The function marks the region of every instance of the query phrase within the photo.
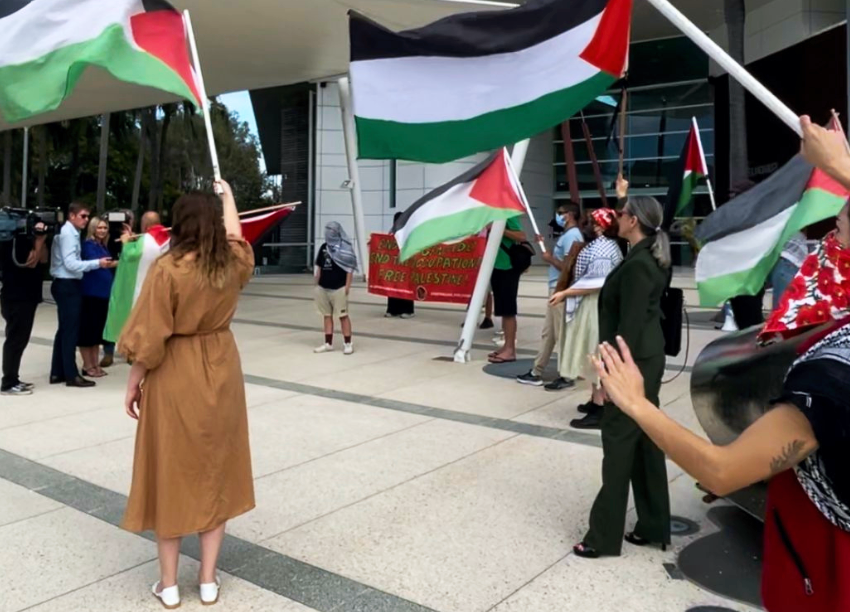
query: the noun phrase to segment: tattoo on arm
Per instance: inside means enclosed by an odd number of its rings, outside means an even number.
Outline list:
[[[804,442],[801,440],[795,440],[786,445],[780,454],[772,459],[770,464],[771,470],[771,475],[776,475],[792,467],[798,463],[800,458],[800,454],[804,447]]]

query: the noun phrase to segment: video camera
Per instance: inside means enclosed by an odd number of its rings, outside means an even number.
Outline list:
[[[40,235],[54,235],[64,222],[64,214],[59,208],[43,208],[29,209],[7,207],[0,209],[0,242],[10,241],[19,237],[33,238]],[[45,230],[37,230],[35,226],[40,223],[45,226]]]
[[[120,242],[120,238],[124,231],[125,225],[132,225],[132,218],[129,212],[124,210],[109,211],[102,217],[107,221],[109,228],[108,249],[113,259],[119,259],[122,249],[123,244]]]

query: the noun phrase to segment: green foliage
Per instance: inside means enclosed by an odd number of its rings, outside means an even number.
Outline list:
[[[211,190],[212,171],[203,118],[188,104],[166,104],[158,107],[111,113],[106,183],[105,209],[131,208],[140,147],[142,147],[143,161],[137,210],[157,209],[167,217],[173,204],[182,193],[198,189]],[[40,200],[37,194],[41,173],[45,185],[43,199],[45,205],[64,207],[72,200],[79,200],[95,205],[96,199],[100,146],[101,117],[89,117],[34,127],[30,131],[30,147],[27,203],[31,208]],[[240,209],[246,210],[272,204],[272,182],[260,168],[260,146],[255,136],[250,133],[247,123],[242,122],[219,101],[212,100],[210,114],[223,178],[231,184]],[[21,197],[23,129],[12,132],[11,204],[18,205]],[[3,135],[0,135],[0,185],[3,180]]]

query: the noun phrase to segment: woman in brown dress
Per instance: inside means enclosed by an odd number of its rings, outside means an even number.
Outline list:
[[[180,605],[180,596],[176,581],[181,537],[199,533],[201,553],[200,585],[202,603],[210,604],[218,601],[217,561],[227,521],[254,508],[254,498],[244,383],[238,350],[230,326],[241,291],[252,275],[254,263],[253,250],[243,239],[236,206],[229,185],[220,181],[221,199],[211,194],[195,193],[182,196],[174,207],[171,249],[153,264],[119,341],[119,349],[132,363],[125,403],[128,415],[138,420],[132,486],[122,527],[132,531],[154,530],[157,539],[161,576],[152,591],[169,610]]]

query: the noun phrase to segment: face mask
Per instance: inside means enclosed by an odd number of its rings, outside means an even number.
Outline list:
[[[566,227],[566,219],[565,215],[556,215],[555,220],[558,226],[562,228]]]

